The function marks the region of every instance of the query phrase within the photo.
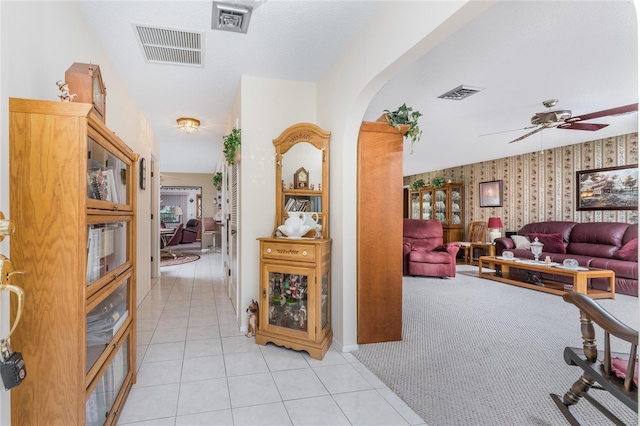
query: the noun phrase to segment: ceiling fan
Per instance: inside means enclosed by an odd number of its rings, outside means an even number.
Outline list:
[[[596,131],[609,125],[608,124],[590,123],[584,123],[584,121],[602,117],[623,114],[638,110],[638,103],[627,105],[573,117],[571,110],[552,110],[535,114],[531,119],[532,126],[526,127],[522,130],[535,127],[536,129],[509,142],[512,143],[520,141],[547,128],[555,128],[573,130],[577,130]],[[551,108],[558,103],[557,98],[541,102],[547,108]]]

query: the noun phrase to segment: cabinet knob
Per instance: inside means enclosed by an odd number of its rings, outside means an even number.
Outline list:
[[[113,210],[117,211],[118,209],[118,205],[114,205],[113,208]]]
[[[305,249],[302,253],[303,256],[307,256],[307,252]]]
[[[271,253],[272,251],[272,249],[271,248],[267,248],[266,251],[267,253]]]

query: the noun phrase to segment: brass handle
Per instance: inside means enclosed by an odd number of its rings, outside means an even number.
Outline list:
[[[6,220],[4,215],[0,210],[0,241],[2,241],[3,240],[5,236],[9,236],[13,234],[15,231],[15,224],[10,220]]]
[[[266,299],[266,289],[263,288],[263,298]]]
[[[114,205],[113,208],[113,210],[117,211],[118,209],[118,205]]]
[[[16,315],[13,326],[11,328],[8,335],[2,342],[2,346],[3,352],[6,347],[6,343],[14,331],[20,319],[24,306],[24,290],[17,286],[10,284],[9,281],[11,276],[17,274],[25,274],[27,271],[18,270],[14,270],[10,260],[3,255],[0,255],[0,290],[6,290],[15,293],[18,299],[18,306]]]
[[[231,234],[234,235],[238,232],[235,230],[231,230]]]

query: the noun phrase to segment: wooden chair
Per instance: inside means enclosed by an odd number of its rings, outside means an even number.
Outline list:
[[[465,263],[470,264],[473,258],[473,252],[472,243],[481,242],[485,242],[486,238],[487,222],[483,221],[478,221],[474,222],[470,222],[467,233],[467,240],[461,243],[461,247],[463,250],[463,256]]]
[[[625,424],[609,410],[587,393],[591,388],[607,391],[637,413],[638,409],[638,398],[637,385],[634,381],[637,359],[638,332],[619,321],[586,295],[574,292],[569,292],[563,295],[565,302],[572,303],[580,309],[580,320],[583,343],[583,348],[576,348],[566,347],[564,351],[564,360],[568,365],[577,366],[584,371],[580,378],[562,398],[555,394],[549,394],[571,425],[584,425],[582,420],[575,412],[574,407],[583,397],[615,424],[621,425]],[[610,340],[611,335],[631,344],[629,354],[624,354],[611,352]],[[595,332],[593,322],[604,330],[604,351],[598,351],[595,341]]]

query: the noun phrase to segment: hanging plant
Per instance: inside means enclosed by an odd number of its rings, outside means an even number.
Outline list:
[[[226,159],[227,163],[231,165],[234,164],[234,160],[236,153],[239,148],[241,144],[241,129],[233,128],[230,134],[223,137],[223,141],[224,145],[223,152]]]
[[[384,110],[384,116],[389,124],[399,130],[402,125],[408,125],[409,127],[408,131],[404,134],[405,139],[411,139],[410,153],[413,153],[414,145],[420,140],[422,133],[418,124],[418,118],[423,115],[418,111],[413,111],[412,107],[407,107],[405,102],[395,111]]]
[[[414,190],[419,190],[423,187],[425,186],[425,180],[423,179],[419,179],[415,181],[414,181],[411,186]]]
[[[213,176],[212,180],[214,187],[219,191],[221,190],[222,180],[222,172],[218,172]]]
[[[441,188],[445,183],[445,179],[442,177],[433,177],[435,178],[431,179],[430,183],[433,188]]]

